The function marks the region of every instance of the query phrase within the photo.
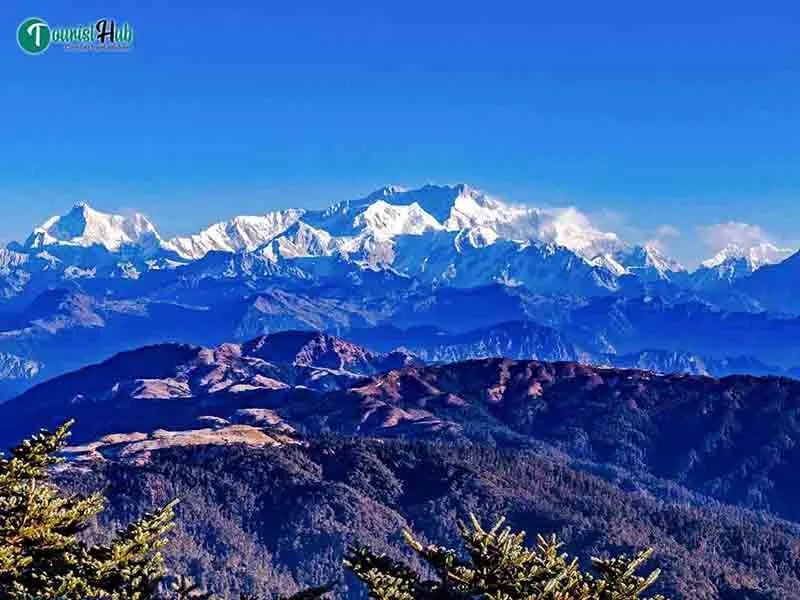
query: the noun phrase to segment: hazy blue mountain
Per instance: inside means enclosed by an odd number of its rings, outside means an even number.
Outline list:
[[[752,275],[737,282],[736,289],[745,294],[758,300],[760,309],[779,312],[800,313],[800,301],[797,296],[796,291],[800,285],[800,253],[796,253],[780,263],[766,266],[756,271]]]
[[[0,400],[26,385],[139,346],[172,341],[212,345],[290,329],[310,329],[367,339],[374,348],[410,345],[392,331],[435,327],[452,336],[497,328],[508,322],[534,322],[554,330],[546,335],[511,331],[415,346],[423,356],[455,358],[505,352],[521,357],[565,358],[594,361],[651,350],[701,357],[705,365],[739,356],[751,357],[754,371],[790,369],[799,364],[798,321],[791,315],[800,308],[793,294],[797,256],[781,261],[789,251],[768,246],[726,249],[691,273],[653,244],[637,245],[596,228],[575,209],[544,209],[513,205],[462,184],[409,189],[388,186],[359,199],[337,203],[324,210],[288,209],[216,223],[198,233],[166,240],[144,215],[110,215],[82,203],[36,227],[26,239],[0,250],[0,352],[41,366],[35,374],[21,378],[0,372]],[[652,368],[700,368],[689,360],[660,356]]]
[[[250,282],[266,279],[292,282],[330,280],[334,282],[365,269],[387,271],[427,285],[464,288],[494,284],[525,287],[533,293],[592,296],[658,290],[671,293],[683,288],[715,290],[719,279],[735,279],[727,276],[729,260],[745,260],[749,273],[780,260],[788,251],[772,248],[747,249],[708,259],[700,271],[719,270],[720,277],[690,274],[656,246],[631,244],[613,233],[600,231],[581,213],[573,209],[540,209],[508,203],[461,184],[452,186],[429,185],[416,189],[385,187],[360,199],[337,203],[323,210],[288,209],[216,223],[198,233],[164,240],[153,223],[141,214],[125,216],[104,213],[82,203],[36,227],[24,242],[11,244],[0,255],[0,291],[7,302],[21,295],[29,298],[58,282],[92,293],[148,293],[155,282],[192,280],[203,276]],[[139,286],[128,283],[144,278],[149,281]],[[229,263],[224,256],[239,256]],[[144,277],[159,272],[162,277]]]

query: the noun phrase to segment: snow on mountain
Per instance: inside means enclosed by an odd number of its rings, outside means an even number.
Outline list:
[[[625,246],[614,233],[603,232],[596,229],[585,215],[573,208],[559,209],[541,209],[509,204],[463,184],[453,185],[428,185],[412,190],[396,187],[384,187],[361,199],[336,204],[324,211],[310,212],[301,217],[304,221],[335,236],[343,253],[357,257],[371,264],[391,264],[397,254],[395,247],[405,236],[423,236],[427,241],[434,240],[426,234],[437,232],[461,232],[457,239],[456,249],[465,243],[472,248],[483,248],[502,240],[524,243],[532,242],[563,247],[579,256],[592,266],[607,269],[615,276],[627,273],[625,267],[613,261],[612,254]],[[419,248],[426,242],[403,242],[403,246]],[[596,260],[601,254],[609,257],[606,262]]]
[[[587,260],[597,251],[618,248],[622,245],[615,235],[597,231],[582,214],[573,209],[548,211],[510,205],[462,184],[453,186],[428,185],[416,190],[386,187],[362,199],[338,204],[324,211],[304,214],[301,221],[334,235],[332,244],[340,254],[363,264],[391,267],[401,273],[433,284],[466,287],[500,282],[509,285],[527,285],[539,291],[554,291],[560,286],[572,292],[607,291],[617,288],[614,279],[618,272],[608,272]]]
[[[23,266],[28,260],[28,255],[23,253],[4,248],[0,248],[0,275],[8,274],[13,270]]]
[[[417,202],[407,205],[395,205],[379,200],[369,206],[353,220],[353,228],[367,230],[378,238],[390,238],[400,235],[419,235],[430,230],[442,230],[442,226],[435,218],[422,209]]]
[[[602,253],[594,256],[588,261],[591,265],[605,270],[618,277],[624,275],[629,274],[627,267],[618,261],[615,257],[613,253]]]
[[[416,190],[397,188],[384,188],[362,200],[338,205],[320,217],[320,226],[325,227],[325,219],[334,219],[336,231],[343,235],[360,236],[369,235],[378,240],[394,240],[388,252],[385,244],[377,246],[394,266],[407,265],[412,268],[418,267],[417,258],[430,265],[432,252],[462,252],[490,246],[501,240],[516,243],[497,252],[480,254],[489,264],[476,268],[481,271],[494,269],[494,280],[517,281],[511,274],[521,262],[507,248],[526,254],[526,244],[541,245],[566,249],[591,267],[605,271],[612,277],[633,274],[645,280],[670,280],[678,273],[685,273],[685,269],[652,245],[636,246],[623,242],[615,233],[600,231],[585,214],[574,208],[535,208],[507,203],[463,184],[451,186],[428,185]],[[458,232],[451,247],[449,240],[445,244],[447,251],[438,246],[443,238],[426,235],[437,231]],[[510,256],[503,264],[493,264],[496,255]],[[400,236],[423,236],[423,240],[409,241]],[[442,274],[456,267],[452,261],[443,268]],[[601,287],[608,287],[609,278],[604,275]],[[533,274],[531,267],[526,266],[527,279]],[[535,279],[544,277],[541,265]],[[538,252],[541,261],[550,255]],[[410,248],[414,248],[410,256],[402,256]],[[426,242],[435,244],[426,249]]]
[[[298,220],[272,240],[260,248],[258,252],[272,260],[319,257],[333,255],[337,248],[336,240],[327,232],[313,227]]]
[[[379,203],[385,215],[387,206],[395,207],[392,224],[381,223],[381,232],[395,231],[394,235],[407,234],[417,235],[432,230],[458,231],[477,228],[484,232],[491,230],[493,238],[517,241],[535,241],[560,245],[590,260],[602,250],[619,247],[621,243],[615,233],[602,232],[595,228],[584,214],[574,208],[556,209],[541,209],[507,203],[463,184],[449,186],[427,185],[414,191],[401,188],[384,188],[379,191],[380,199],[372,202]],[[375,205],[367,200],[378,195],[374,194],[361,201],[347,206],[351,214],[360,211],[368,212]],[[362,224],[374,232],[378,232],[374,224],[356,216],[352,222],[355,230]],[[417,227],[407,227],[409,212],[419,219]]]
[[[497,239],[491,243],[485,237],[478,234],[481,230],[463,230],[458,232],[434,232],[419,236],[400,236],[395,242],[393,267],[399,272],[434,285],[464,288],[499,283],[513,287],[523,285],[539,293],[564,293],[596,295],[617,290],[616,279],[613,274],[594,266],[570,250],[558,245]]]
[[[324,210],[291,209],[269,212],[259,216],[241,216],[212,225],[197,234],[162,240],[154,226],[141,215],[126,217],[101,213],[84,204],[76,205],[67,215],[52,218],[33,232],[21,251],[55,258],[65,278],[80,279],[106,277],[137,278],[145,271],[171,268],[199,260],[212,253],[254,253],[266,261],[304,260],[303,269],[308,269],[308,259],[327,258],[369,268],[390,269],[406,276],[420,276],[426,281],[463,286],[500,282],[510,285],[530,285],[539,290],[557,290],[559,279],[571,291],[596,289],[617,290],[616,278],[632,274],[643,280],[669,280],[684,269],[651,246],[635,246],[624,242],[614,233],[599,230],[585,214],[574,208],[536,208],[508,203],[464,184],[452,185],[428,185],[412,190],[387,185],[364,197],[335,204]],[[264,265],[264,274],[272,270]]]
[[[155,227],[142,215],[137,213],[131,216],[125,216],[109,214],[95,210],[85,203],[78,203],[65,215],[52,217],[34,231],[28,238],[24,245],[27,250],[45,249],[51,246],[73,246],[82,247],[101,246],[110,251],[115,252],[125,245],[157,245],[161,240]]]
[[[8,297],[19,294],[25,289],[43,289],[61,281],[71,281],[101,278],[137,279],[143,271],[173,268],[186,263],[167,247],[153,224],[144,216],[138,213],[127,216],[106,213],[94,209],[85,203],[78,203],[64,215],[52,217],[32,232],[23,244],[12,242],[6,248],[0,262],[0,297]],[[8,262],[13,257],[14,265]]]
[[[574,209],[539,209],[506,203],[463,184],[455,185],[427,185],[414,190],[393,186],[384,187],[360,199],[338,203],[323,211],[286,210],[270,212],[259,216],[243,216],[214,224],[197,234],[162,240],[155,228],[144,216],[138,214],[128,217],[103,213],[83,204],[76,205],[68,214],[51,218],[30,236],[23,247],[27,252],[68,247],[76,249],[99,246],[114,254],[135,247],[163,251],[174,261],[198,260],[213,251],[230,253],[256,251],[273,260],[338,255],[371,265],[390,265],[395,258],[395,241],[406,236],[422,236],[434,232],[460,232],[459,244],[466,243],[472,248],[484,248],[502,240],[557,245],[575,253],[593,266],[607,269],[614,275],[623,274],[625,266],[613,263],[612,253],[624,246],[615,234],[598,231],[582,213]],[[79,266],[83,274],[92,266],[84,261]],[[597,256],[608,256],[607,260],[597,260]]]
[[[268,242],[285,231],[299,220],[305,211],[297,209],[289,209],[281,211],[274,211],[261,216],[240,216],[229,221],[219,222],[196,234],[186,237],[176,237],[167,242],[168,247],[172,248],[183,258],[194,260],[198,259],[213,251],[231,252],[252,251]]]
[[[764,242],[752,247],[746,247],[730,244],[709,259],[702,262],[700,266],[692,275],[692,285],[697,289],[712,289],[727,285],[746,277],[765,266],[779,264],[794,253],[794,250],[779,248],[769,242]]]
[[[417,235],[425,231],[441,229],[441,225],[417,204],[390,204],[383,199],[403,192],[401,188],[387,186],[360,200],[341,202],[321,211],[308,211],[293,209],[268,213],[262,216],[237,217],[232,220],[215,224],[196,235],[173,238],[168,243],[181,257],[197,260],[212,251],[233,252],[259,250],[264,256],[290,258],[330,255],[336,251],[351,254],[360,252],[375,239],[386,240],[399,235]]]
[[[677,274],[685,274],[686,270],[680,263],[668,257],[656,246],[652,244],[628,247],[618,251],[614,257],[618,264],[623,265],[627,272],[638,277],[644,281],[663,281],[670,280]]]
[[[475,248],[481,248],[489,246],[495,243],[499,239],[497,234],[492,228],[480,226],[462,230],[458,234],[455,239],[455,246],[458,248],[463,248],[465,244],[470,247]]]
[[[722,268],[728,268],[740,263],[746,266],[748,270],[752,272],[766,265],[776,264],[783,261],[797,250],[791,249],[779,248],[769,242],[764,242],[752,247],[745,248],[732,244],[728,245],[711,258],[702,262],[701,266],[708,269]]]
[[[414,197],[416,201],[441,222],[446,230],[453,231],[482,226],[494,226],[514,220],[519,210],[464,184],[459,184],[454,186],[439,186],[429,185],[417,190],[405,193]]]

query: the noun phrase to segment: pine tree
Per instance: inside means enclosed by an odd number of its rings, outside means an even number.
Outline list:
[[[214,600],[213,596],[185,577],[176,577],[163,598],[157,591],[166,572],[160,552],[173,525],[175,501],[131,524],[108,544],[90,545],[77,538],[88,522],[104,508],[105,500],[101,494],[64,496],[48,480],[50,468],[62,462],[57,453],[64,447],[71,425],[69,421],[52,434],[44,430],[13,449],[10,458],[0,458],[0,599],[15,600]],[[350,549],[344,564],[366,585],[370,597],[379,600],[663,600],[663,596],[641,597],[660,575],[657,569],[645,577],[636,574],[653,552],[648,549],[631,558],[624,555],[606,559],[592,558],[594,574],[580,570],[577,560],[562,553],[557,538],[538,536],[535,548],[525,546],[525,533],[514,533],[500,521],[487,532],[472,514],[470,524],[457,524],[464,548],[462,554],[442,546],[420,544],[409,531],[404,532],[407,543],[431,568],[437,577],[428,581],[405,564],[358,545]],[[304,591],[285,600],[320,600],[333,588],[333,584]],[[243,593],[240,600],[257,600]]]
[[[503,528],[502,518],[491,530],[485,531],[476,518],[472,515],[470,524],[458,523],[464,550],[463,555],[445,547],[421,544],[408,531],[404,532],[408,544],[433,570],[437,579],[425,580],[410,567],[385,555],[378,555],[362,545],[350,549],[345,564],[367,587],[370,597],[379,600],[576,600],[638,600],[643,592],[654,583],[659,574],[658,569],[645,578],[635,574],[651,554],[650,550],[642,552],[632,559],[622,556],[610,559],[592,559],[596,575],[581,571],[577,561],[560,552],[560,545],[555,537],[546,538],[538,536],[536,548],[531,549],[524,544],[525,533],[512,533],[510,528]],[[653,596],[648,600],[666,600],[660,596]]]
[[[163,560],[160,551],[166,543],[166,535],[172,527],[175,503],[171,502],[159,511],[146,515],[123,530],[108,544],[90,545],[78,539],[78,535],[95,515],[103,510],[106,501],[101,494],[63,496],[49,480],[49,469],[63,461],[57,454],[65,445],[72,422],[67,422],[52,433],[43,430],[13,449],[10,458],[0,458],[0,598],[13,600],[148,600],[155,597],[157,588],[164,574]]]

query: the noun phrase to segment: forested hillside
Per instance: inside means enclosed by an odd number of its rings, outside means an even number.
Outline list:
[[[454,521],[472,511],[486,522],[507,514],[511,526],[531,532],[556,533],[567,542],[567,550],[586,559],[593,554],[656,547],[655,562],[666,570],[655,589],[679,599],[797,598],[800,587],[800,526],[699,498],[675,485],[668,485],[670,501],[658,500],[648,492],[616,485],[570,467],[562,455],[551,454],[509,453],[484,447],[449,447],[433,443],[328,438],[312,442],[310,446],[255,449],[231,446],[175,449],[158,452],[145,467],[108,462],[91,474],[74,470],[63,472],[60,480],[68,489],[107,489],[111,507],[103,531],[173,497],[180,497],[175,540],[168,550],[168,562],[175,570],[197,576],[214,590],[224,594],[243,586],[258,593],[294,591],[299,586],[341,577],[340,560],[349,541],[359,540],[397,557],[400,527],[406,526],[428,541],[456,546]],[[358,598],[360,588],[347,578],[341,591]]]

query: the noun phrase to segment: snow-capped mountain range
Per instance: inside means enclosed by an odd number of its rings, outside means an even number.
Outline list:
[[[337,203],[324,210],[288,209],[216,223],[193,235],[167,238],[144,215],[109,215],[82,203],[36,227],[25,240],[0,249],[0,401],[33,382],[97,361],[127,348],[177,340],[210,345],[229,339],[242,340],[289,329],[314,330],[369,339],[369,345],[385,351],[424,338],[414,350],[434,357],[450,351],[456,357],[512,353],[597,360],[646,351],[668,369],[692,362],[677,355],[724,361],[744,355],[736,364],[777,373],[800,364],[800,302],[794,292],[800,284],[800,254],[766,245],[750,248],[730,247],[690,272],[654,245],[629,243],[614,233],[600,230],[576,209],[534,208],[506,203],[465,185],[427,186],[413,190],[387,186],[360,199]],[[430,327],[455,336],[478,331],[468,339],[423,334]]]
[[[752,248],[729,247],[705,262],[692,274],[653,245],[638,245],[625,242],[614,233],[597,230],[577,209],[543,209],[507,203],[463,184],[448,186],[427,185],[413,190],[392,186],[382,188],[361,199],[337,203],[324,210],[287,209],[215,223],[197,234],[163,239],[154,224],[141,214],[126,216],[105,214],[81,202],[63,216],[54,216],[35,229],[23,244],[11,244],[0,255],[0,276],[5,275],[5,286],[14,285],[13,272],[23,264],[61,273],[70,279],[105,277],[138,278],[143,272],[178,268],[219,253],[253,255],[253,260],[284,266],[298,260],[308,270],[309,259],[325,259],[357,269],[384,270],[429,284],[468,287],[493,283],[527,286],[535,291],[589,294],[615,292],[629,279],[645,283],[666,282],[695,289],[729,283],[766,265],[779,263],[794,251],[765,244]]]
[[[733,244],[729,244],[715,255],[707,260],[703,261],[697,271],[698,277],[709,277],[718,281],[729,282],[739,279],[754,272],[762,267],[781,263],[795,253],[794,249],[780,248],[768,242],[764,242],[751,247],[744,247]]]
[[[155,227],[141,213],[128,217],[107,214],[93,209],[85,201],[75,205],[67,215],[52,217],[39,227],[36,228],[25,243],[25,247],[31,249],[42,249],[54,245],[83,246],[101,245],[111,251],[117,251],[124,245],[144,245],[160,240]]]

